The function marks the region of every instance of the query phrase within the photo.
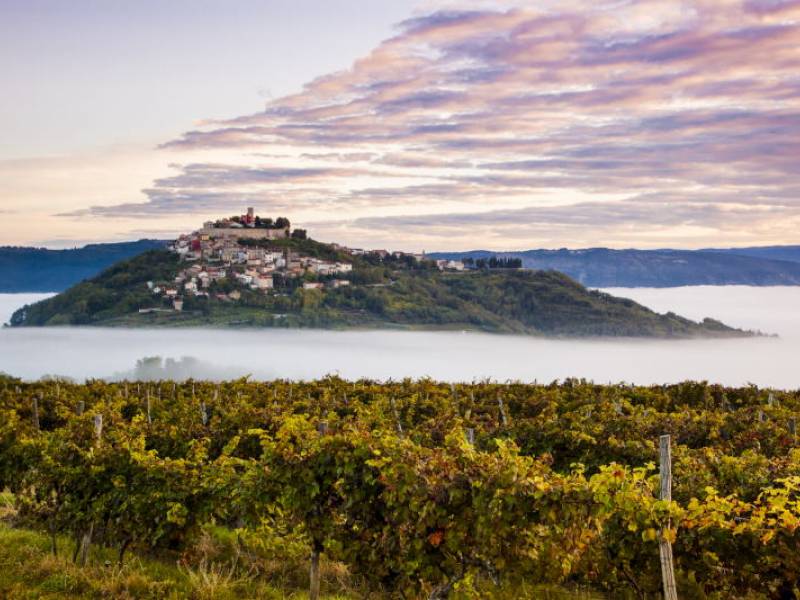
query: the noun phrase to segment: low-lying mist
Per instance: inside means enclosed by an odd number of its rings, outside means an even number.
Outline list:
[[[441,380],[469,381],[479,379],[542,381],[579,377],[601,382],[662,383],[693,379],[736,385],[749,383],[784,388],[800,388],[800,310],[800,288],[696,287],[689,288],[609,290],[618,295],[630,297],[661,312],[672,310],[689,318],[716,317],[731,325],[778,334],[779,338],[708,340],[557,339],[451,332],[335,331],[291,330],[220,330],[178,329],[136,330],[81,328],[7,329],[0,331],[0,371],[32,380],[47,374],[76,378],[179,379],[189,378],[228,379],[249,375],[257,379],[288,378],[305,380],[335,373],[346,378],[366,377],[380,379],[429,376]]]

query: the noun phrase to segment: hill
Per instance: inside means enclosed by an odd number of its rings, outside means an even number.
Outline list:
[[[590,287],[670,287],[696,285],[800,285],[800,247],[782,247],[708,250],[614,250],[606,248],[543,250],[500,252],[481,250],[453,253],[448,252],[430,254],[432,258],[459,260],[463,258],[487,258],[493,256],[519,258],[525,268],[557,270]]]
[[[249,267],[234,264],[227,269],[228,277],[211,280],[203,290],[183,295],[181,310],[175,310],[175,300],[162,294],[177,279],[189,288],[197,278],[187,279],[200,268],[173,251],[154,250],[120,263],[50,299],[20,309],[11,319],[12,326],[79,325],[128,326],[249,326],[352,328],[461,329],[560,336],[653,336],[672,337],[745,335],[710,318],[699,324],[673,314],[660,315],[632,301],[590,290],[559,272],[537,270],[485,269],[454,273],[440,271],[434,262],[403,254],[368,253],[355,256],[336,246],[305,239],[238,242],[269,255],[286,256],[288,265],[270,276],[270,290],[257,289],[244,273]],[[352,268],[343,274],[324,275],[321,264]],[[214,274],[217,267],[202,266]]]
[[[767,259],[800,263],[800,246],[768,246],[764,247],[752,247],[738,248],[716,249],[706,249],[705,252],[711,252],[732,255],[748,256]]]
[[[0,293],[35,292],[60,292],[82,280],[94,276],[104,269],[121,260],[134,256],[151,249],[165,247],[165,241],[143,239],[134,242],[95,244],[73,249],[55,250],[43,248],[19,247],[0,247]]]

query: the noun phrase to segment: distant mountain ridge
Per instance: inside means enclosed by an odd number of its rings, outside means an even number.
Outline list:
[[[709,248],[701,251],[709,252],[747,256],[800,263],[800,245],[795,246],[776,246],[754,247],[719,249]]]
[[[520,258],[525,268],[561,271],[583,284],[592,287],[671,287],[693,285],[800,285],[800,245],[737,248],[710,248],[698,250],[640,250],[632,249],[614,250],[606,248],[511,251],[503,252],[484,250],[430,253],[428,257],[454,259],[499,256]],[[31,292],[60,292],[81,281],[93,277],[116,262],[130,258],[149,250],[165,247],[168,242],[161,240],[143,239],[134,242],[92,244],[80,248],[61,250],[25,247],[0,247],[0,293]]]
[[[162,248],[166,246],[166,241],[146,239],[131,242],[91,244],[80,248],[57,250],[43,248],[0,246],[0,293],[37,292],[60,292],[85,279],[95,276],[101,271],[121,260],[127,259],[152,249]]]
[[[670,287],[700,285],[800,285],[800,246],[775,246],[743,248],[691,250],[637,250],[633,249],[615,250],[604,248],[512,251],[502,252],[484,250],[431,253],[430,258],[456,260],[465,258],[512,257],[521,259],[524,268],[560,271],[589,287]]]

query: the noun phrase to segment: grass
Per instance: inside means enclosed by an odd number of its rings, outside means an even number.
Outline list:
[[[49,537],[43,533],[13,526],[15,512],[11,495],[0,491],[0,600],[32,599],[105,599],[232,600],[236,599],[297,600],[307,598],[307,563],[295,548],[283,547],[278,554],[245,555],[238,551],[235,534],[225,528],[208,526],[194,547],[179,560],[145,556],[129,553],[123,565],[118,565],[116,551],[95,545],[91,548],[88,564],[82,568],[71,561],[72,542],[63,536],[58,539],[59,556],[52,555]],[[353,600],[357,598],[388,599],[396,596],[363,588],[341,564],[323,560],[321,566],[323,597],[327,600]],[[595,600],[601,597],[587,592],[579,593],[557,588],[524,585],[512,589],[507,587],[487,589],[484,598],[498,600]]]
[[[130,556],[122,567],[117,566],[114,551],[93,546],[88,566],[82,568],[72,564],[67,539],[59,539],[61,553],[58,557],[51,554],[48,536],[30,530],[13,528],[4,520],[0,525],[0,599],[84,599],[103,598],[128,599],[154,599],[230,600],[246,598],[261,598],[269,600],[307,598],[304,590],[277,587],[264,578],[242,573],[223,562],[201,561],[197,565],[188,566],[140,556]],[[355,595],[328,592],[323,597],[329,600],[350,600]],[[325,578],[331,579],[330,564]]]

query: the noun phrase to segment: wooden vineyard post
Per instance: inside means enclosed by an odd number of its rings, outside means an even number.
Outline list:
[[[79,416],[83,415],[85,408],[85,401],[81,400],[77,403],[76,410],[76,414]]]
[[[796,418],[794,417],[790,417],[788,425],[790,434],[792,435],[794,441],[796,442]]]
[[[35,431],[39,431],[40,427],[39,416],[39,405],[38,398],[34,397],[32,400],[32,421],[33,427]]]
[[[311,556],[310,575],[310,585],[309,594],[310,600],[318,600],[320,592],[320,551],[315,548],[312,552]]]
[[[146,394],[146,415],[148,424],[152,424],[151,409],[151,400],[149,390],[149,388]]]
[[[503,427],[508,427],[508,421],[502,397],[498,394],[497,400],[502,423]]]
[[[94,427],[96,439],[99,444],[102,438],[103,422],[103,418],[102,414],[95,414],[94,417]]]
[[[81,538],[80,543],[76,552],[76,561],[79,566],[85,566],[87,563],[89,551],[92,541],[94,525],[92,521],[84,532]],[[103,424],[103,418],[102,414],[95,414],[93,419],[96,442],[99,445],[102,438]]]
[[[471,445],[469,446],[474,446],[475,442],[475,432],[474,428],[467,428],[465,432],[467,442]]]
[[[310,573],[309,596],[310,600],[318,600],[320,593],[320,562],[321,548],[313,541],[310,564]],[[320,435],[324,436],[328,434],[328,425],[327,421],[322,421],[318,423],[317,429]]]
[[[81,539],[76,563],[82,567],[87,564],[89,549],[90,548],[93,535],[93,531],[94,523],[90,523],[89,527],[84,533]]]
[[[403,430],[398,410],[397,411],[394,395],[390,399],[390,403],[394,418],[395,418],[397,432],[399,437],[403,437]]]
[[[664,535],[664,530],[660,534],[659,549],[664,595],[664,600],[677,600],[677,596],[674,571],[672,548],[671,542]],[[660,440],[660,500],[671,501],[671,449],[670,445],[671,439],[670,435],[661,435]]]

